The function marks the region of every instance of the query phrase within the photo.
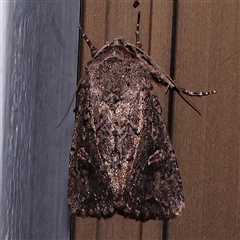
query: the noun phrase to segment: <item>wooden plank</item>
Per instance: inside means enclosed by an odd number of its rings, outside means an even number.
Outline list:
[[[88,218],[84,218],[84,219],[79,217],[75,217],[74,221],[73,238],[75,240],[93,240],[97,239],[97,229],[98,225],[97,223],[97,219]]]
[[[118,215],[116,215],[111,218],[104,220],[104,219],[99,221],[99,228],[98,235],[97,235],[99,240],[117,240],[124,239],[135,240],[140,239],[140,233],[141,235],[140,227],[140,223],[133,220],[127,219],[122,216]]]
[[[239,195],[240,187],[239,157],[240,129],[239,119],[240,115],[239,101],[240,87],[239,83],[240,73],[239,69],[240,63],[239,59],[240,49],[239,41],[240,37],[240,25],[239,16],[240,10],[239,1],[179,1],[178,42],[176,77],[177,83],[192,90],[210,90],[214,89],[218,91],[217,95],[193,100],[203,115],[199,116],[180,99],[176,97],[173,141],[178,158],[183,179],[186,202],[186,208],[181,218],[173,224],[170,233],[170,239],[239,239],[239,231],[240,227],[239,214],[240,199]]]

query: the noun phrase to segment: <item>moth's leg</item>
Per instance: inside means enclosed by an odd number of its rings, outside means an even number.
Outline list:
[[[79,30],[80,29],[82,36],[88,45],[90,49],[91,53],[91,56],[94,57],[94,56],[98,51],[98,49],[94,46],[90,40],[84,32],[81,26],[82,25],[78,25]]]
[[[142,43],[140,41],[140,32],[139,34],[140,26],[140,17],[141,13],[142,12],[138,11],[137,19],[136,30],[135,35],[136,33],[136,46],[141,49],[142,47]]]
[[[191,96],[195,96],[199,97],[211,95],[217,93],[214,89],[213,91],[199,92],[194,92],[178,86],[176,85],[174,80],[170,78],[167,74],[163,72],[161,68],[149,58],[149,56],[144,53],[143,53],[141,57],[143,59],[147,60],[151,65],[151,74],[154,78],[156,80],[160,83],[167,86],[167,89],[166,94],[169,90],[170,89],[175,90],[178,94],[181,93]]]
[[[178,87],[179,90],[183,93],[190,96],[197,96],[201,97],[202,96],[206,96],[214,94],[216,94],[216,91],[215,90],[206,92],[193,92],[183,88],[182,87]]]
[[[170,89],[176,91],[179,96],[186,102],[197,112],[200,114],[199,110],[197,108],[190,100],[186,99],[183,95],[184,94],[191,96],[195,96],[199,97],[213,95],[211,94],[216,94],[216,90],[205,92],[196,92],[190,91],[181,87],[179,87],[176,85],[174,80],[173,80],[153,61],[151,59],[143,50],[139,48],[135,48],[136,54],[140,60],[141,59],[144,63],[145,62],[153,79],[163,85],[167,86],[167,91]],[[127,44],[127,46],[133,48],[134,50],[134,46],[130,44]]]
[[[191,96],[195,96],[199,97],[213,95],[211,94],[216,94],[216,92],[215,90],[206,92],[196,92],[190,91],[181,87],[176,86],[175,82],[167,75],[162,72],[161,68],[156,65],[156,64],[152,62],[153,65],[151,73],[154,78],[155,79],[160,83],[167,86],[167,91],[170,89],[175,90],[180,97],[187,103],[200,115],[202,115],[201,114],[197,107],[188,99],[183,96],[183,94],[185,94]]]
[[[145,62],[149,69],[149,71],[152,77],[158,82],[168,87],[167,88],[167,93],[169,89],[175,90],[178,94],[182,93],[191,96],[200,96],[198,97],[211,95],[217,93],[215,90],[211,91],[201,92],[194,92],[178,86],[176,85],[174,80],[163,71],[144,51],[138,48],[135,49],[135,50],[137,54],[138,58]],[[130,47],[134,48],[134,46],[130,44],[127,45],[132,46]]]

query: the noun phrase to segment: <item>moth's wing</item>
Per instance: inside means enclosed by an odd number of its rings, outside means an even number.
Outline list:
[[[76,120],[70,158],[69,175],[69,202],[71,213],[84,217],[89,216],[100,218],[112,216],[115,212],[134,219],[144,221],[151,219],[160,219],[171,218],[180,213],[184,205],[183,200],[182,185],[176,160],[163,118],[159,102],[152,90],[152,86],[146,77],[147,69],[141,66],[131,53],[127,58],[128,51],[119,50],[114,48],[114,57],[103,56],[102,64],[92,64],[93,70],[82,81],[80,88],[78,106],[76,113]],[[121,54],[117,57],[118,50]],[[124,55],[124,61],[120,58]]]
[[[106,177],[101,173],[98,159],[100,158],[96,143],[96,136],[94,135],[95,129],[92,128],[90,115],[91,101],[89,94],[89,79],[86,78],[82,80],[78,97],[78,106],[76,110],[75,126],[70,156],[68,190],[68,200],[71,213],[83,217],[89,216],[98,218],[103,217],[111,217],[114,213],[114,205],[112,193],[106,183]]]
[[[138,146],[137,155],[134,168],[136,170],[126,189],[124,196],[124,200],[127,204],[125,209],[121,209],[120,213],[128,217],[143,221],[154,219],[168,219],[180,214],[184,206],[184,202],[182,182],[180,176],[177,160],[162,116],[162,111],[158,99],[152,91],[149,98],[146,99],[147,102],[144,116],[146,117],[145,122],[145,127],[141,134],[142,135],[140,144]],[[146,163],[143,163],[143,158]]]

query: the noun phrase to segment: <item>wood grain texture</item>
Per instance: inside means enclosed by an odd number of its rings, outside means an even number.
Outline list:
[[[178,8],[178,19],[175,79],[177,84],[190,90],[199,91],[217,90],[217,95],[201,98],[191,99],[201,111],[201,117],[179,97],[175,96],[173,131],[173,144],[178,160],[184,188],[186,203],[186,207],[181,216],[170,221],[169,239],[182,239],[186,240],[199,239],[239,239],[240,220],[238,215],[240,210],[240,171],[239,161],[240,143],[239,138],[240,126],[239,122],[240,112],[240,85],[239,81],[240,53],[239,41],[240,37],[240,7],[238,1],[225,1],[221,2],[211,1],[179,1]],[[101,48],[105,43],[120,35],[128,42],[135,44],[135,33],[136,17],[138,9],[142,12],[141,23],[141,40],[143,44],[143,48],[162,69],[169,73],[171,50],[172,13],[172,1],[141,1],[141,7],[136,9],[132,8],[133,0],[119,1],[96,0],[92,1],[84,1],[83,27],[85,31],[95,46]],[[106,220],[85,219],[77,218],[75,228],[75,239],[161,239],[162,221],[150,221],[143,224],[119,216]],[[165,95],[165,88],[154,85],[166,118],[167,112],[168,96]],[[87,46],[83,42],[82,63],[82,70],[91,57]]]
[[[240,40],[239,1],[206,1],[202,2],[196,1],[180,1],[179,8],[179,21],[177,47],[176,79],[181,85],[194,90],[206,90],[217,89],[217,95],[199,99],[194,99],[194,103],[198,106],[202,114],[200,117],[176,97],[174,122],[173,141],[180,164],[180,168],[185,190],[186,208],[183,215],[170,232],[170,239],[192,239],[239,239],[239,206],[240,202],[239,187],[240,182],[239,159],[239,138],[240,126],[239,122],[240,112],[239,102],[240,88],[239,79],[240,75],[239,66]]]

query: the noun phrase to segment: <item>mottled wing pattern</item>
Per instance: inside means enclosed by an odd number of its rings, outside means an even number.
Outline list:
[[[78,106],[76,110],[76,121],[70,158],[69,179],[69,203],[72,213],[83,217],[87,216],[98,217],[109,217],[116,213],[138,220],[145,221],[151,219],[160,219],[171,218],[180,213],[184,205],[183,200],[182,183],[180,177],[176,158],[162,116],[161,108],[158,100],[152,89],[149,70],[132,49],[123,47],[120,38],[116,40],[101,50],[87,65],[86,77],[82,79],[78,97]]]
[[[169,138],[165,123],[162,117],[161,108],[158,100],[154,93],[151,92],[149,98],[146,99],[147,105],[145,111],[146,115],[146,124],[144,129],[141,133],[142,137],[137,150],[137,155],[134,168],[136,171],[125,192],[124,199],[128,204],[128,208],[124,209],[124,216],[131,215],[131,217],[144,221],[151,219],[164,219],[173,217],[180,214],[184,206],[183,188],[176,157]],[[140,167],[138,164],[142,158],[146,160]]]
[[[70,155],[69,172],[69,189],[68,187],[69,203],[71,213],[83,217],[91,216],[92,217],[109,217],[113,215],[114,211],[114,199],[111,190],[108,185],[108,181],[102,171],[100,165],[100,159],[99,150],[97,146],[97,142],[95,130],[91,125],[93,120],[91,109],[91,97],[89,91],[89,76],[86,76],[86,78],[82,80],[78,97],[78,106],[76,110],[75,127]]]

